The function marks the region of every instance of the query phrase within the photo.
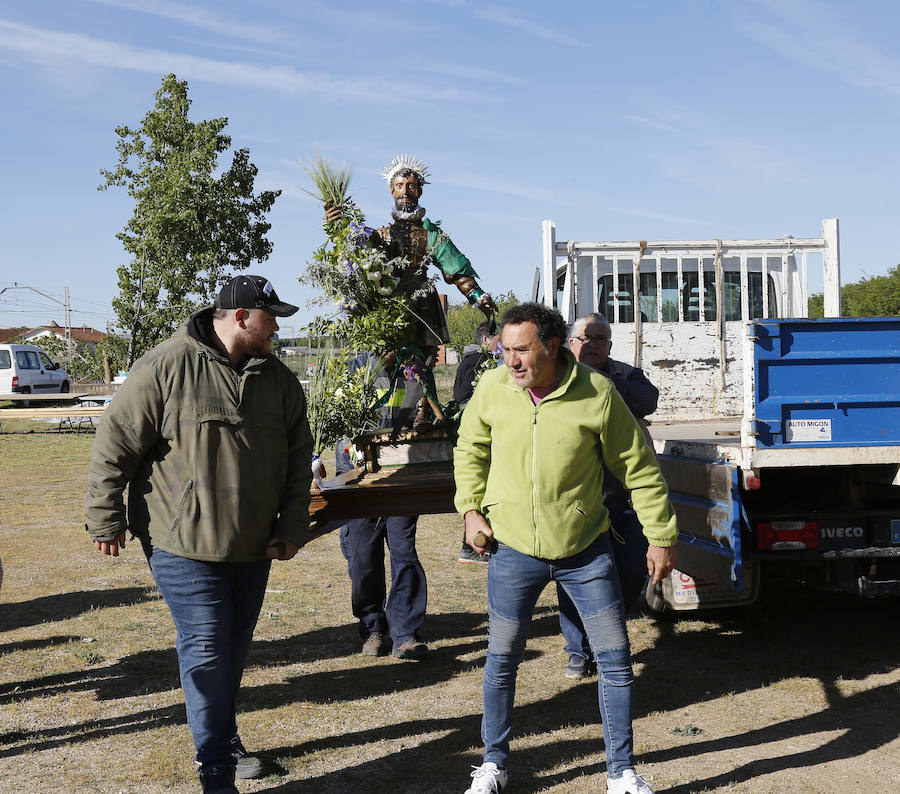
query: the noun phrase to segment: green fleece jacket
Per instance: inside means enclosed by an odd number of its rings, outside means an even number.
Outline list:
[[[232,367],[224,352],[201,341],[210,327],[212,308],[194,314],[175,335],[140,358],[103,415],[96,434],[84,506],[88,531],[94,540],[109,541],[127,529],[166,552],[196,560],[242,562],[264,559],[266,544],[273,535],[301,545],[307,532],[312,442],[303,390],[296,376],[274,356],[249,359],[239,371]],[[127,519],[122,495],[128,485]]]
[[[567,367],[559,387],[535,406],[528,392],[515,384],[505,366],[483,374],[463,414],[455,453],[456,507],[460,514],[476,509],[485,516],[497,540],[525,554],[546,559],[562,559],[582,551],[609,527],[608,513],[603,504],[603,463],[632,493],[632,501],[650,544],[664,547],[674,545],[677,539],[676,519],[658,464],[631,412],[609,379],[576,361],[568,350],[559,350]]]

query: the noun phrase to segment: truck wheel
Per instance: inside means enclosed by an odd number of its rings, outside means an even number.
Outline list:
[[[68,381],[64,381],[61,385],[60,390],[61,393],[69,393],[70,389],[70,385]]]
[[[31,406],[31,400],[22,400],[21,406],[26,408]],[[21,392],[23,394],[30,394],[32,390],[31,391],[31,387],[24,387]]]
[[[655,586],[648,584],[639,602],[640,613],[645,617],[659,619],[672,616],[672,612],[669,606],[663,598],[661,583]]]

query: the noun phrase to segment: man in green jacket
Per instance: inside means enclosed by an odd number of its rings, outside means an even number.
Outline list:
[[[246,752],[237,733],[235,702],[248,650],[264,596],[271,559],[291,560],[307,534],[312,441],[303,390],[296,376],[269,352],[279,316],[291,316],[298,307],[280,301],[270,282],[262,277],[241,275],[222,288],[213,307],[194,313],[172,337],[140,358],[103,415],[94,444],[85,503],[86,527],[99,552],[117,557],[128,529],[139,540],[177,628],[177,652],[189,726],[196,746],[200,778],[205,794],[235,793],[234,777],[261,777],[267,772],[259,759]],[[127,515],[123,494],[128,485]]]
[[[482,550],[494,543],[488,574],[489,643],[483,683],[484,711],[482,724],[483,764],[475,769],[467,794],[497,794],[508,782],[507,764],[517,668],[524,650],[534,606],[544,587],[552,580],[559,582],[573,601],[584,624],[599,671],[598,689],[607,759],[607,791],[613,794],[653,794],[645,780],[634,772],[632,717],[633,679],[621,592],[608,538],[609,518],[603,503],[603,463],[629,491],[649,544],[646,563],[654,585],[670,574],[675,562],[676,520],[657,462],[632,414],[610,380],[578,362],[563,346],[567,326],[558,312],[533,302],[510,308],[500,323],[505,366],[484,374],[464,412],[455,453],[456,509],[464,516],[467,543]]]

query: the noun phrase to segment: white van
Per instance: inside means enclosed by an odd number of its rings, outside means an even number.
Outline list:
[[[38,347],[24,344],[1,344],[0,349],[0,394],[57,393],[65,393],[70,391],[71,379],[68,373],[57,364],[52,362],[48,355]]]

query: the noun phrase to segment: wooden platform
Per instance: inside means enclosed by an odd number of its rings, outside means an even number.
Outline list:
[[[354,518],[451,513],[456,512],[453,503],[455,488],[451,461],[413,464],[393,469],[382,469],[375,473],[368,473],[355,470],[325,482],[325,489],[312,489],[310,506],[311,532],[321,534]]]

